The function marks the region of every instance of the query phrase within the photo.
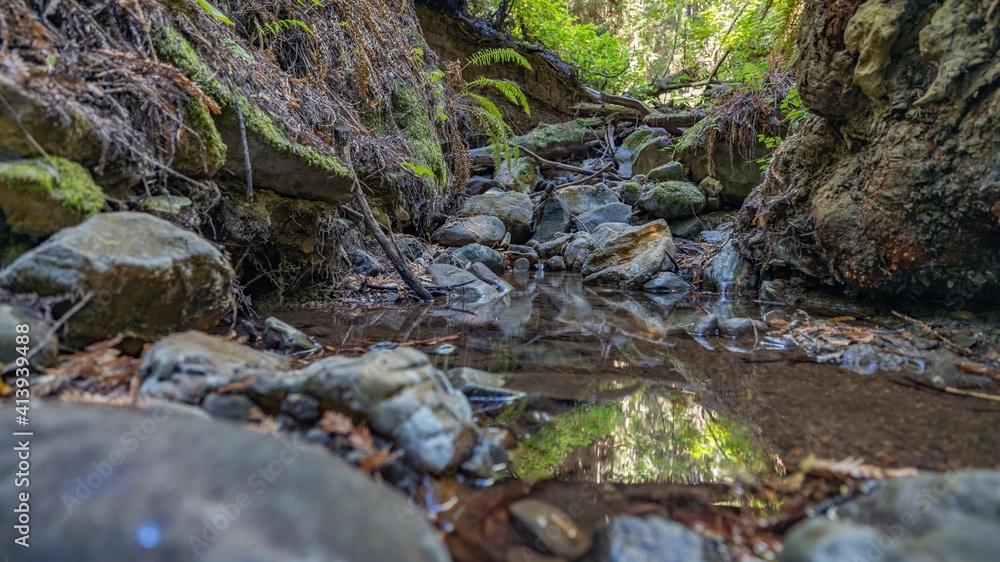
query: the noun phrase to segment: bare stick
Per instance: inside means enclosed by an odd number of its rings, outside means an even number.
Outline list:
[[[251,162],[248,146],[244,117],[239,100],[232,85],[229,86],[230,92],[236,106],[239,123],[241,140],[246,171],[246,179],[247,189],[246,194],[248,202],[253,202],[253,186]]]
[[[362,188],[358,185],[356,197],[363,219],[370,233],[376,240],[394,267],[406,283],[417,295],[421,300],[432,301],[434,296],[423,286],[406,264],[396,247],[387,239],[373,215],[368,204]]]

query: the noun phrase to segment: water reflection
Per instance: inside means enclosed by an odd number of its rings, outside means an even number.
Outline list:
[[[430,354],[445,340],[458,348],[452,355],[432,356],[442,370],[461,365],[503,374],[504,386],[529,394],[528,413],[542,411],[553,416],[543,427],[515,424],[513,429],[533,432],[514,453],[514,468],[522,478],[557,476],[599,481],[637,482],[652,481],[697,482],[718,480],[721,475],[741,467],[758,474],[771,469],[771,456],[763,448],[752,423],[705,406],[705,391],[710,371],[722,369],[736,357],[695,344],[687,332],[693,323],[709,312],[723,319],[735,316],[761,317],[759,307],[754,303],[699,297],[660,296],[605,288],[584,287],[578,275],[550,274],[543,276],[521,275],[508,278],[516,290],[495,302],[474,306],[445,304],[392,306],[292,312],[280,316],[316,337],[321,343],[344,351],[359,353],[381,341],[408,342]],[[750,349],[759,344],[752,342],[728,342]]]

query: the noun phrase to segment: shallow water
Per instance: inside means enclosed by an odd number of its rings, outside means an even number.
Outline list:
[[[1000,444],[995,429],[1000,416],[1000,405],[905,386],[899,373],[856,374],[831,366],[799,361],[802,351],[781,348],[761,333],[741,340],[716,337],[695,339],[687,333],[692,323],[709,311],[720,318],[789,315],[795,311],[766,308],[757,303],[702,295],[678,297],[583,286],[578,274],[510,275],[515,291],[499,301],[473,308],[440,300],[432,305],[361,306],[291,312],[278,315],[340,352],[361,353],[373,347],[407,342],[432,356],[441,369],[466,366],[501,374],[504,387],[526,392],[529,397],[515,408],[480,415],[481,423],[506,426],[519,438],[510,463],[514,475],[529,480],[551,477],[598,482],[715,482],[746,472],[760,474],[782,472],[784,463],[813,455],[822,458],[864,457],[870,464],[938,469],[962,466],[1000,466]]]

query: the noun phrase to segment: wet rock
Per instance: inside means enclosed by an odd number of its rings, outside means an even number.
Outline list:
[[[150,341],[164,334],[180,330],[212,328],[233,307],[232,286],[234,273],[225,256],[209,242],[162,219],[144,213],[121,212],[100,214],[78,226],[62,230],[37,247],[22,255],[0,274],[0,286],[15,293],[35,292],[43,296],[61,295],[79,291],[94,295],[68,323],[66,343],[72,346],[82,346],[121,334],[127,337]]]
[[[760,321],[749,318],[741,317],[734,317],[719,322],[719,329],[723,335],[731,337],[739,337],[757,335],[762,335],[768,331],[767,325]]]
[[[494,401],[513,402],[525,398],[525,393],[504,388],[506,384],[506,378],[501,374],[492,373],[468,367],[458,367],[448,370],[447,375],[452,385],[466,396],[471,402]]]
[[[672,235],[676,238],[695,239],[701,231],[702,223],[700,218],[696,216],[687,218],[670,220],[669,225]]]
[[[541,180],[534,160],[529,157],[524,157],[514,160],[506,160],[498,164],[493,180],[511,189],[523,192],[530,193]]]
[[[568,231],[572,219],[572,215],[564,202],[557,198],[550,198],[539,207],[536,231],[533,239],[541,242],[545,242],[560,234]]]
[[[203,561],[341,560],[443,562],[451,559],[432,526],[414,512],[398,510],[409,503],[405,496],[370,479],[314,445],[253,432],[234,425],[185,417],[159,406],[143,411],[53,402],[35,402],[38,416],[32,418],[32,427],[47,437],[32,443],[31,498],[31,549],[23,549],[19,559],[29,562],[61,560],[138,560],[162,562],[196,558]],[[0,461],[5,474],[16,472],[17,455],[5,455]],[[13,477],[0,484],[4,497],[17,497]],[[17,515],[11,510],[3,510],[2,527],[12,530]],[[9,417],[14,415],[11,406],[2,411]]]
[[[673,241],[665,221],[659,220],[639,226],[627,228],[615,235],[599,246],[595,244],[595,249],[586,260],[581,269],[585,283],[599,285],[609,285],[627,288],[639,289],[656,273],[669,266],[675,250]]]
[[[591,236],[587,233],[577,233],[572,241],[571,241],[564,247],[563,254],[567,269],[571,271],[579,271],[586,260],[592,251],[592,247],[590,243]]]
[[[476,263],[481,263],[498,275],[502,275],[505,271],[504,258],[495,250],[480,244],[470,244],[457,249],[451,253],[457,263],[463,266]]]
[[[293,353],[305,351],[310,351],[319,347],[318,344],[314,343],[304,332],[274,317],[268,317],[264,322],[263,340],[266,344],[272,346],[277,346],[282,352],[289,353]]]
[[[517,272],[525,272],[529,270],[531,266],[531,264],[527,258],[522,257],[516,259],[513,264],[513,270]]]
[[[679,162],[670,162],[649,171],[646,175],[649,181],[655,182],[684,181],[686,174],[683,165]]]
[[[565,233],[555,237],[549,241],[538,245],[537,250],[538,254],[541,259],[546,259],[561,254],[566,244],[573,240],[573,234]]]
[[[720,250],[710,265],[704,272],[704,289],[722,294],[738,294],[752,291],[756,283],[755,277],[750,264],[745,259],[734,243],[729,243]]]
[[[567,271],[566,262],[562,256],[555,256],[548,259],[545,263],[545,269],[549,271],[558,272]]]
[[[508,433],[505,429],[493,427],[482,428],[479,438],[470,455],[461,465],[462,471],[486,479],[493,480],[506,471],[508,464],[508,458],[505,445]]]
[[[510,233],[512,242],[518,244],[526,242],[531,236],[531,226],[533,210],[533,205],[527,194],[518,192],[491,192],[466,199],[457,215],[461,217],[468,217],[484,215],[496,217],[502,221],[506,229]]]
[[[508,509],[512,516],[532,533],[540,541],[541,550],[572,559],[578,558],[589,550],[592,542],[590,535],[582,531],[568,514],[559,508],[547,502],[532,498],[527,498],[510,503]]]
[[[700,536],[683,525],[657,516],[643,518],[624,515],[614,516],[600,532],[598,543],[598,559],[602,562],[700,562],[706,559],[704,541]]]
[[[57,157],[0,163],[0,207],[12,232],[27,234],[35,237],[48,236],[63,228],[74,226],[100,212],[104,204],[104,193],[94,182],[87,170],[77,163]]]
[[[539,262],[539,257],[537,251],[529,246],[515,245],[510,245],[505,253],[507,261],[512,263],[519,258],[523,258],[529,261],[529,265]]]
[[[491,246],[496,244],[502,240],[506,232],[505,226],[501,220],[492,216],[476,216],[450,221],[435,231],[432,236],[432,242],[445,246],[458,247],[474,243]]]
[[[628,205],[617,202],[601,206],[575,217],[580,231],[591,232],[598,226],[607,223],[628,223],[632,213],[632,208]]]
[[[717,333],[719,329],[719,320],[717,316],[713,314],[708,314],[698,319],[691,327],[691,334],[695,336],[704,336],[713,335]]]
[[[578,215],[608,204],[619,202],[611,189],[604,185],[578,185],[561,189],[556,192],[556,198],[561,201],[572,215]]]
[[[469,271],[479,279],[494,287],[502,296],[507,294],[513,290],[511,286],[505,281],[499,277],[496,273],[481,262],[476,262],[470,266]]]
[[[882,559],[903,562],[929,562],[935,560],[959,560],[971,562],[993,561],[1000,546],[1000,472],[987,470],[964,470],[944,473],[923,473],[913,477],[894,479],[869,494],[846,503],[837,510],[839,522],[818,518],[798,525],[789,532],[781,562],[823,562],[850,558],[833,558],[832,553],[841,552],[852,555],[867,546],[875,545],[875,551]],[[872,550],[863,550],[865,557],[871,557]]]
[[[427,274],[431,276],[435,285],[448,288],[449,294],[458,301],[467,304],[481,304],[499,298],[500,294],[495,287],[481,280],[471,273],[457,267],[445,264],[432,264],[426,268]]]
[[[14,363],[20,357],[24,357],[17,349],[24,346],[18,343],[18,336],[23,334],[17,328],[21,325],[26,325],[29,344],[30,353],[34,351],[51,328],[48,324],[36,318],[29,311],[7,304],[0,304],[0,365],[8,365]],[[30,358],[30,365],[34,367],[41,365],[51,365],[58,353],[58,336],[54,333],[44,348]]]
[[[693,287],[678,275],[672,272],[659,272],[643,285],[642,289],[647,292],[660,293],[684,293],[692,291]]]
[[[355,250],[352,256],[352,272],[365,277],[373,277],[385,274],[385,270],[379,262],[372,256],[368,253],[362,250]]]
[[[635,207],[653,218],[672,219],[690,217],[700,212],[705,207],[705,197],[695,185],[687,182],[673,181],[654,184],[640,198]]]
[[[468,400],[451,386],[444,374],[434,368],[427,356],[411,348],[401,347],[394,350],[370,353],[358,358],[333,357],[315,362],[302,370],[303,386],[324,404],[349,409],[364,416],[373,430],[394,440],[405,452],[405,458],[416,468],[437,474],[455,468],[470,455],[480,433],[472,420],[472,413]]]
[[[235,394],[225,394],[209,393],[204,399],[201,406],[207,413],[214,417],[240,423],[249,422],[252,409],[256,406],[254,402],[246,396]]]
[[[315,423],[319,419],[320,413],[319,402],[315,397],[296,392],[294,392],[285,396],[281,404],[281,411],[298,421],[309,424]]]
[[[259,351],[252,348],[200,332],[190,331],[169,336],[157,342],[147,350],[139,371],[141,380],[140,395],[197,404],[210,391],[227,385],[259,371],[274,373],[290,368],[292,362],[286,357]]]

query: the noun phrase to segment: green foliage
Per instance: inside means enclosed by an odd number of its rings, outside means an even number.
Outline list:
[[[313,29],[304,21],[297,19],[283,19],[275,21],[260,23],[254,22],[259,30],[264,31],[276,36],[289,29],[296,27],[302,29],[311,35],[315,35]]]
[[[466,66],[488,67],[493,64],[515,64],[529,70],[533,70],[528,60],[515,50],[507,48],[488,48],[477,52],[471,55],[467,61]]]
[[[401,161],[400,164],[419,177],[427,177],[432,180],[436,178],[434,171],[425,166],[405,161]]]
[[[530,108],[526,96],[515,83],[509,80],[499,79],[494,79],[486,77],[480,77],[467,82],[467,87],[471,88],[482,87],[487,87],[492,88],[499,92],[512,103],[521,107],[526,115],[530,115]]]
[[[215,19],[229,25],[234,25],[234,22],[225,15],[206,0],[196,0],[199,5]]]

